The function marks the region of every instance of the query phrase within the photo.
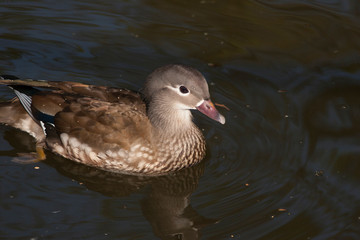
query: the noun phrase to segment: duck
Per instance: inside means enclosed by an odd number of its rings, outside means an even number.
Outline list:
[[[135,175],[162,175],[197,164],[205,157],[206,147],[205,139],[201,130],[194,124],[191,110],[196,110],[217,122],[224,124],[226,119],[216,108],[210,98],[209,88],[204,75],[194,68],[178,64],[169,64],[156,69],[146,78],[144,86],[140,91],[136,91],[120,88],[92,85],[68,81],[54,81],[22,79],[9,75],[1,75],[0,80],[0,85],[6,85],[14,91],[16,97],[9,101],[0,102],[0,123],[25,131],[35,138],[37,150],[46,149],[58,155],[76,162],[107,171]],[[38,151],[39,159],[47,159],[44,152]]]

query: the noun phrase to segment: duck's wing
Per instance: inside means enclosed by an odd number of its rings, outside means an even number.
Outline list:
[[[50,125],[47,129],[47,134],[46,141],[49,147],[54,151],[66,157],[85,164],[103,168],[116,168],[112,166],[104,166],[114,164],[115,160],[120,162],[129,158],[128,154],[136,146],[148,146],[151,140],[151,125],[144,111],[140,111],[134,104],[116,103],[107,102],[87,97],[83,97],[74,99],[61,111],[54,116],[54,127]]]

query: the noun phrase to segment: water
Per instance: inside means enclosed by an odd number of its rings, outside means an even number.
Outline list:
[[[64,1],[55,3],[51,1],[1,1],[0,6],[0,72],[26,78],[76,81],[93,84],[140,89],[147,74],[157,67],[169,63],[183,63],[198,68],[208,79],[213,101],[227,106],[230,111],[220,107],[228,122],[223,126],[195,113],[195,120],[204,131],[208,145],[207,157],[201,165],[167,176],[151,178],[114,175],[74,163],[49,153],[46,161],[25,166],[11,160],[20,154],[35,151],[35,141],[28,134],[0,125],[1,239],[281,239],[360,239],[360,126],[360,4],[357,0],[277,1],[106,1]],[[4,100],[14,96],[8,88],[0,87],[0,99]]]

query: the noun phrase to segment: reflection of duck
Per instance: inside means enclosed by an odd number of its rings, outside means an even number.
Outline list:
[[[71,82],[31,81],[20,80],[10,76],[4,76],[0,83],[10,85],[14,90],[20,101],[14,100],[0,105],[0,122],[16,127],[29,133],[35,137],[39,143],[45,143],[50,150],[69,159],[88,165],[115,172],[123,172],[135,174],[161,174],[187,167],[199,162],[205,155],[205,145],[201,131],[194,124],[191,119],[190,109],[196,109],[215,120],[224,123],[225,119],[218,112],[210,100],[208,86],[202,74],[193,68],[177,65],[168,65],[155,70],[148,78],[145,84],[143,95],[129,90],[87,85]],[[33,87],[49,88],[53,91],[40,91]]]
[[[152,183],[152,191],[142,200],[142,210],[144,215],[152,226],[155,235],[162,239],[201,239],[201,229],[206,226],[216,223],[218,220],[206,218],[200,215],[194,210],[190,204],[190,196],[197,186],[197,176],[200,172],[197,164],[197,166],[183,170],[181,174],[167,178],[160,179]]]
[[[201,177],[204,171],[204,162],[194,166],[163,176],[142,176],[126,175],[104,171],[66,160],[57,156],[53,156],[52,160],[45,162],[55,167],[62,174],[70,178],[80,182],[89,189],[112,197],[120,197],[132,194],[144,188],[150,188],[150,191],[143,191],[147,194],[141,202],[142,211],[144,216],[150,223],[153,229],[155,235],[162,239],[200,239],[201,229],[208,225],[216,223],[217,220],[206,218],[198,214],[190,205],[190,197],[197,187],[199,178]]]

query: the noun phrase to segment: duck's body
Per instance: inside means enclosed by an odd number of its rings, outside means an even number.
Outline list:
[[[62,156],[81,163],[110,171],[134,174],[158,175],[193,165],[202,160],[205,154],[205,142],[201,132],[192,121],[192,117],[189,109],[197,109],[214,119],[224,124],[224,119],[216,110],[210,101],[206,81],[197,70],[179,65],[169,65],[156,70],[149,76],[144,88],[143,95],[129,90],[88,85],[71,82],[58,82],[8,79],[4,76],[0,83],[8,85],[14,89],[18,99],[0,104],[0,122],[23,130],[34,136],[39,144],[43,143],[52,151]],[[50,91],[40,91],[32,87],[50,88]]]

